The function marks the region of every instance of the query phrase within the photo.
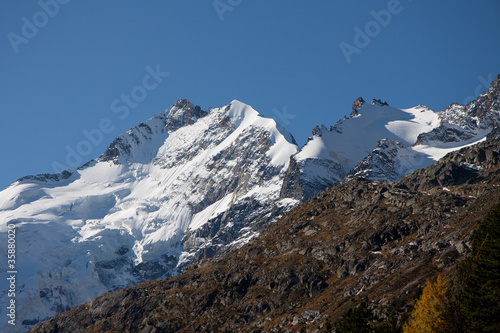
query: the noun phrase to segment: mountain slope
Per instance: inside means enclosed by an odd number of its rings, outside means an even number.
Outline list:
[[[114,140],[101,157],[73,171],[65,171],[57,175],[43,175],[24,177],[0,193],[0,218],[7,223],[0,225],[0,233],[6,237],[7,225],[17,225],[19,231],[20,287],[18,317],[27,327],[107,291],[178,274],[189,265],[205,258],[224,254],[245,244],[297,204],[313,197],[328,187],[355,178],[396,181],[412,171],[427,166],[447,153],[483,140],[497,122],[500,112],[500,75],[487,91],[466,106],[455,104],[437,113],[423,106],[400,110],[376,99],[369,105],[360,97],[353,104],[353,113],[330,128],[323,127],[314,129],[313,136],[299,152],[292,136],[272,120],[263,118],[248,105],[235,101],[224,107],[205,111],[186,100],[179,100],[174,106],[131,129]],[[0,287],[4,291],[8,290],[7,281],[2,281]]]
[[[86,302],[107,291],[125,287],[149,280],[174,275],[189,263],[242,245],[297,202],[290,200],[278,200],[282,181],[290,156],[297,148],[291,135],[273,121],[262,117],[248,105],[235,101],[224,107],[204,111],[185,100],[179,100],[174,106],[131,129],[114,140],[102,156],[77,170],[59,175],[42,175],[23,178],[0,193],[0,220],[7,222],[1,225],[0,233],[6,237],[7,224],[15,224],[18,231],[18,277],[19,285],[18,304],[23,304],[17,310],[18,322],[28,326],[62,311]],[[1,316],[4,324],[6,304],[5,297],[1,303]],[[9,287],[4,280],[1,285],[4,293]]]
[[[437,274],[452,274],[457,264],[463,260],[470,248],[470,236],[477,224],[497,202],[500,195],[500,140],[496,138],[449,154],[438,162],[393,184],[355,179],[330,188],[320,195],[297,207],[266,229],[260,236],[228,256],[203,261],[175,277],[160,281],[151,281],[135,287],[111,292],[35,327],[31,332],[166,332],[223,332],[227,331],[250,332],[290,332],[323,330],[327,322],[332,323],[348,309],[367,296],[380,317],[390,313],[405,312],[419,293],[420,285]],[[460,171],[465,164],[473,171],[465,180]]]

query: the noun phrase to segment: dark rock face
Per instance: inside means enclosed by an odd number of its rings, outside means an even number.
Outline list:
[[[186,125],[190,125],[194,123],[198,119],[203,117],[207,115],[208,113],[204,111],[198,106],[193,106],[188,100],[184,99],[179,99],[176,103],[170,110],[169,122],[166,124],[166,128],[170,131],[173,131],[177,129]]]
[[[114,290],[126,287],[140,282],[172,276],[176,269],[178,258],[175,256],[170,256],[166,254],[162,254],[159,259],[140,263],[136,266],[129,256],[121,256],[105,261],[99,261],[95,263],[95,270],[99,277],[99,279],[108,290]],[[124,280],[124,276],[128,276],[128,278]],[[120,271],[124,273],[122,277]]]
[[[283,184],[280,196],[282,198],[293,198],[302,201],[306,201],[322,192],[327,188],[338,184],[346,174],[344,168],[340,165],[330,160],[320,159],[307,159],[297,163],[292,156]]]
[[[494,127],[496,128],[491,129],[493,130],[488,134],[487,139],[487,140],[491,140],[498,139],[500,138],[500,127],[498,126]]]
[[[32,175],[21,178],[18,180],[19,182],[28,181],[37,181],[41,182],[54,181],[59,181],[67,179],[71,177],[71,176],[75,173],[69,170],[65,170],[60,173],[56,174],[46,174]]]
[[[190,260],[184,262],[179,269],[183,269],[189,265],[206,258],[225,255],[231,251],[242,246],[242,244],[234,241],[241,239],[252,238],[256,236],[267,226],[276,221],[287,212],[290,210],[290,207],[271,204],[265,206],[261,203],[255,200],[247,199],[231,207],[224,213],[212,219],[201,227],[195,230],[188,230],[185,235],[182,241],[184,251],[191,254]]]
[[[341,165],[330,160],[322,159],[308,159],[301,161],[300,166],[303,174],[301,178],[303,193],[302,201],[306,201],[322,192],[329,187],[338,184],[347,173]]]
[[[117,137],[119,138],[114,139],[102,155],[101,154],[100,160],[105,161],[114,161],[116,164],[118,157],[119,157],[121,153],[126,154],[130,153],[130,148],[124,141],[121,137]]]
[[[289,167],[283,181],[283,186],[280,194],[280,198],[291,198],[299,200],[302,200],[304,191],[302,185],[300,176],[301,172],[299,166],[294,158],[290,158]]]
[[[488,114],[493,110],[500,111],[500,73],[496,78],[490,85],[489,89],[478,97],[476,100],[471,102],[467,105],[469,114],[473,117],[477,117],[479,124],[481,124],[487,121],[486,127],[491,127],[490,121],[492,121],[488,119]],[[494,120],[498,123],[498,118]]]
[[[467,141],[471,139],[475,136],[475,133],[456,126],[455,126],[446,123],[441,126],[427,133],[423,133],[419,135],[415,144],[415,145],[426,144],[424,143],[435,141],[447,143],[452,142],[460,142]]]
[[[312,131],[312,135],[315,136],[320,137],[322,134],[322,129],[318,126],[316,126]]]
[[[484,171],[494,167],[500,163],[500,139],[489,140],[447,155],[441,160],[435,163],[423,170],[419,170],[399,180],[412,190],[426,190],[438,186],[443,186],[469,184],[476,184],[484,181]]]
[[[277,222],[272,224],[248,244],[224,257],[202,260],[174,278],[148,282],[131,288],[110,292],[85,305],[79,306],[35,327],[31,332],[156,332],[193,331],[216,332],[221,331],[254,332],[316,330],[327,322],[334,322],[348,309],[367,296],[379,314],[404,312],[418,295],[419,285],[438,274],[451,274],[470,250],[471,233],[482,218],[497,202],[500,195],[500,140],[491,140],[451,153],[427,169],[416,172],[392,184],[355,179],[333,187],[292,210]],[[207,234],[218,234],[217,228],[208,228]]]

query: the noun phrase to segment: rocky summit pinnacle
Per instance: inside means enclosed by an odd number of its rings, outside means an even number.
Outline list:
[[[352,107],[352,111],[350,115],[351,119],[352,118],[358,115],[358,110],[366,103],[362,97],[359,97],[353,102]]]
[[[170,107],[168,115],[169,120],[166,126],[169,131],[172,131],[186,125],[191,125],[199,119],[207,115],[207,112],[203,111],[199,106],[193,106],[189,100],[185,99],[179,99],[171,109]]]

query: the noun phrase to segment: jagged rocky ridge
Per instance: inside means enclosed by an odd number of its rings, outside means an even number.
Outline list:
[[[328,323],[334,323],[348,308],[357,305],[365,296],[371,300],[370,305],[379,317],[392,313],[407,313],[426,280],[438,274],[451,275],[470,250],[471,234],[477,224],[500,199],[500,138],[493,134],[487,141],[453,152],[424,170],[420,170],[392,184],[361,179],[354,179],[330,188],[318,196],[297,207],[244,246],[227,256],[201,261],[174,278],[149,282],[127,289],[110,292],[86,304],[54,317],[49,322],[37,325],[31,332],[173,332],[298,332],[304,329],[308,332],[322,332]]]

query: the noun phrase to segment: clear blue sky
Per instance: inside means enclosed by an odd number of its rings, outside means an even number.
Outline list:
[[[353,100],[361,95],[366,101],[378,97],[401,109],[423,103],[438,112],[452,102],[462,102],[479,90],[486,90],[484,83],[500,72],[500,2],[496,0],[469,1],[461,0],[306,1],[302,0],[273,1],[237,0],[154,0],[144,1],[118,0],[96,1],[41,0],[37,1],[1,1],[0,10],[0,187],[4,188],[17,179],[28,174],[52,173],[54,162],[68,166],[68,148],[81,152],[83,162],[99,156],[117,135],[170,106],[179,98],[186,98],[203,108],[222,106],[236,99],[251,105],[260,112],[281,122],[296,138],[300,145],[305,143],[313,128],[319,124],[332,125],[340,118],[350,113]],[[94,144],[81,144],[87,139],[83,131],[94,134]],[[133,93],[135,100],[121,99]],[[149,72],[159,71],[155,79]]]

